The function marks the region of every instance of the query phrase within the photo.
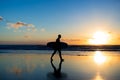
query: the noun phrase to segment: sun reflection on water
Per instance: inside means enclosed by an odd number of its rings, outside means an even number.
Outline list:
[[[98,71],[94,79],[92,80],[104,80],[100,74]]]
[[[98,51],[96,51],[93,57],[94,61],[97,65],[100,65],[106,62],[107,58],[102,52]]]

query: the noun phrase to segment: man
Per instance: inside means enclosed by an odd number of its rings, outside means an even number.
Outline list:
[[[54,46],[54,51],[51,57],[51,60],[54,60],[52,59],[56,52],[58,51],[59,52],[59,56],[62,61],[64,61],[64,59],[62,59],[61,50],[61,45],[60,41],[61,35],[59,33],[57,40],[56,38],[56,42]]]

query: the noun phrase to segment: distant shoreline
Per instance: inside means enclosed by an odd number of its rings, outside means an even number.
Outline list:
[[[104,51],[120,51],[120,45],[69,45],[68,48],[63,49],[63,50],[70,51],[97,51],[95,50]],[[53,50],[45,45],[0,45],[0,50]]]

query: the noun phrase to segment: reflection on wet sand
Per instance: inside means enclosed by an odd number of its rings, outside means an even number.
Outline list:
[[[54,65],[53,60],[49,61],[51,62],[51,65],[53,69],[53,72],[50,72],[47,74],[48,80],[65,80],[67,76],[65,73],[61,72],[63,60],[60,60],[58,68]]]
[[[14,62],[14,64],[11,64],[11,67],[9,67],[7,69],[8,72],[14,73],[14,74],[19,75],[25,72],[32,73],[36,67],[36,64],[32,63],[32,59],[31,59],[31,56],[27,55],[27,56],[22,56],[22,60],[21,61],[19,60],[19,58],[18,58],[18,61],[20,61],[20,62]],[[18,57],[18,56],[17,56]]]
[[[104,79],[100,72],[102,71],[100,70],[105,67],[105,63],[107,63],[108,57],[109,56],[105,56],[101,51],[95,51],[95,55],[94,53],[93,58],[94,61],[97,66],[96,65],[97,69],[96,67],[97,71],[94,79],[91,80],[104,80]],[[101,68],[101,67],[102,67],[103,68]]]
[[[0,55],[0,80],[120,80],[120,56],[118,55],[119,56],[114,55],[117,52],[113,52],[109,57],[107,53],[102,51],[103,52],[98,51],[96,52],[91,52],[91,53],[96,55],[91,56],[79,56],[63,55],[63,56],[65,60],[64,62],[60,61],[59,61],[58,57],[59,59],[58,55],[54,56],[54,61],[49,61],[50,55],[51,54],[44,54],[46,53],[40,54],[19,54],[4,54]],[[98,63],[94,61],[98,59]],[[106,58],[106,59],[102,61],[101,58],[103,59]],[[97,56],[97,57],[95,60],[94,58]],[[89,52],[86,54],[90,54]],[[113,54],[114,56],[110,56]],[[73,52],[72,52],[73,54],[75,53]],[[82,51],[81,53],[83,54]],[[71,53],[70,51],[69,53]]]
[[[101,73],[97,72],[95,78],[92,80],[104,80],[100,74]]]
[[[106,62],[107,58],[101,51],[95,51],[95,53],[93,57],[94,57],[94,60],[97,65],[101,65]]]
[[[13,67],[13,68],[6,70],[9,72],[13,73],[17,75],[21,75],[23,71],[22,70],[22,69],[17,67]]]
[[[27,72],[32,73],[36,67],[36,63],[35,65],[32,61],[32,56],[28,56],[28,55],[24,57],[25,61],[26,69]]]

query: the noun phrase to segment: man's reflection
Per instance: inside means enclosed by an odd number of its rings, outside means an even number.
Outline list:
[[[48,75],[49,80],[62,80],[66,78],[66,74],[61,72],[62,66],[62,62],[64,61],[60,60],[59,65],[59,67],[57,69],[56,67],[53,63],[53,60],[49,61],[51,62],[51,65],[54,71],[49,73],[48,73],[47,77]]]
[[[61,59],[60,61],[58,70],[53,63],[52,59],[51,61],[51,64],[54,70],[53,76],[54,74],[54,76],[59,78],[60,76],[61,78],[61,66],[63,61]]]

